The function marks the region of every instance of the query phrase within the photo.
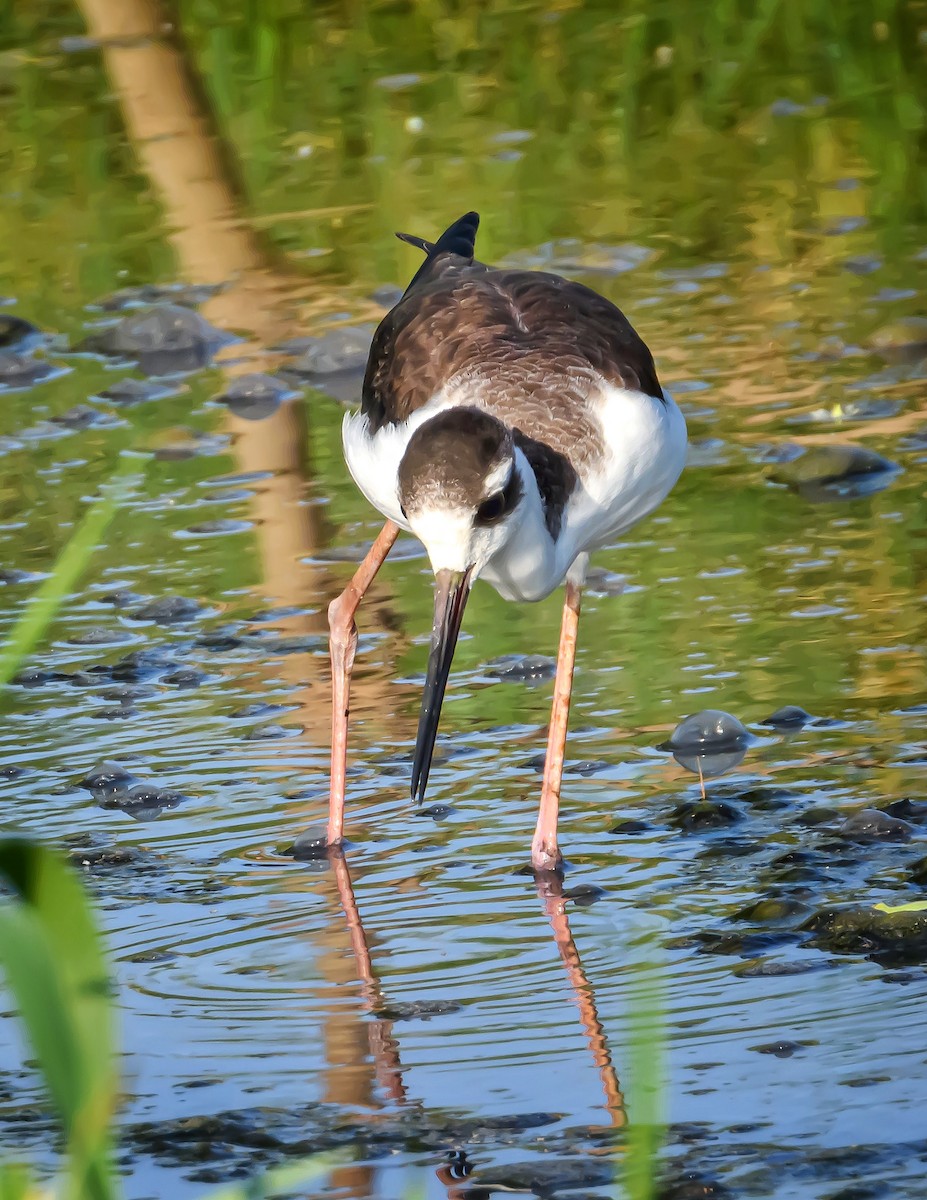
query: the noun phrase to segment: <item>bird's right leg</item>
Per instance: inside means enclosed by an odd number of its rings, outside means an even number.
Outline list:
[[[387,521],[347,587],[329,606],[330,650],[332,673],[332,728],[329,814],[326,841],[329,846],[339,846],[343,839],[348,717],[350,705],[350,685],[358,638],[355,615],[363,597],[398,537],[399,528],[393,521]]]

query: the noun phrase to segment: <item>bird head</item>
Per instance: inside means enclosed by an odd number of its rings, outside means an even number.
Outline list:
[[[487,562],[502,549],[520,525],[524,494],[511,431],[499,420],[477,408],[453,408],[426,421],[411,436],[399,467],[399,495],[405,520],[427,550],[435,576],[435,603],[431,647],[412,772],[412,795],[419,800],[424,797],[444,694],[470,588]]]

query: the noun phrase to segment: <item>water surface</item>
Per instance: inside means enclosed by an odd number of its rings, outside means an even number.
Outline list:
[[[2,17],[0,154],[8,165],[0,242],[0,312],[30,320],[45,336],[22,351],[45,378],[14,378],[0,409],[0,622],[8,629],[91,497],[132,451],[144,472],[26,675],[2,697],[0,788],[6,827],[70,849],[97,897],[118,980],[124,1051],[123,1164],[129,1197],[200,1195],[207,1182],[312,1149],[343,1144],[358,1158],[312,1189],[348,1195],[446,1194],[450,1170],[523,1191],[603,1190],[648,1081],[627,1076],[643,1017],[662,996],[666,1044],[667,1196],[688,1176],[744,1196],[832,1197],[857,1180],[915,1197],[923,1174],[925,938],[894,947],[825,936],[814,915],[922,898],[924,845],[925,358],[922,13],[916,4],[857,19],[784,4],[738,24],[720,3],[698,33],[672,11],[532,5],[496,12],[382,5],[305,15],[283,4],[216,22],[209,4],[180,5],[186,46],[144,37],[100,48],[76,8]],[[585,604],[562,818],[567,888],[601,888],[571,901],[525,875],[552,684],[499,677],[502,656],[555,655],[560,599],[516,607],[477,587],[455,661],[426,811],[409,804],[408,777],[431,619],[431,580],[419,546],[403,539],[362,609],[351,753],[347,865],[296,863],[286,852],[297,832],[325,817],[329,710],[325,612],[379,526],[340,459],[341,399],[356,399],[365,338],[418,261],[393,230],[431,236],[468,207],[482,211],[482,257],[563,271],[616,300],[647,340],[690,422],[691,465],[657,515],[600,554]],[[148,301],[188,303],[238,340],[199,368],[158,380],[153,399],[100,396],[141,369],[91,352],[86,340]],[[683,716],[710,707],[735,713],[756,737],[742,763],[707,789],[660,747]],[[50,1161],[54,1130],[8,1013],[1,1052],[0,1145]],[[780,481],[782,460],[830,444],[870,447],[900,469],[864,486],[799,488]],[[265,416],[218,400],[243,372],[275,372],[296,394]],[[150,786],[146,798],[80,784],[108,760]],[[844,823],[860,810],[888,808],[909,827],[865,841]],[[760,724],[786,703],[818,720],[788,731]],[[161,90],[154,117],[139,102],[150,80]]]

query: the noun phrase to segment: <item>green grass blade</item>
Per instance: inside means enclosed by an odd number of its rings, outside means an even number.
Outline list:
[[[0,877],[13,888],[14,900],[0,907],[0,959],[45,1080],[66,1130],[69,1159],[68,1193],[76,1200],[111,1200],[117,1194],[110,1169],[110,1127],[117,1097],[117,1080],[113,1050],[111,988],[107,967],[88,901],[75,873],[52,851],[25,840],[0,841]]]
[[[664,985],[661,971],[655,963],[647,961],[636,966],[633,1008],[629,1018],[629,1035],[626,1094],[628,1119],[624,1178],[626,1194],[632,1200],[652,1200],[656,1193],[659,1161],[658,1154],[663,1141],[666,1119],[666,1034]]]
[[[113,481],[83,515],[60,555],[49,578],[44,581],[14,626],[0,653],[0,688],[8,683],[21,663],[36,646],[53,620],[64,599],[71,593],[100,541],[118,506],[135,481],[127,474],[138,466],[132,459],[127,459]]]

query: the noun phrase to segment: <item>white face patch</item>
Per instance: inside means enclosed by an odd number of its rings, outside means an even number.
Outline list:
[[[410,520],[413,533],[425,544],[435,574],[442,568],[460,573],[474,564],[473,531],[470,514],[464,511],[443,508],[418,511]]]
[[[509,457],[492,470],[485,478],[483,495],[487,498],[497,493],[503,489],[508,481],[513,469],[513,460]]]

